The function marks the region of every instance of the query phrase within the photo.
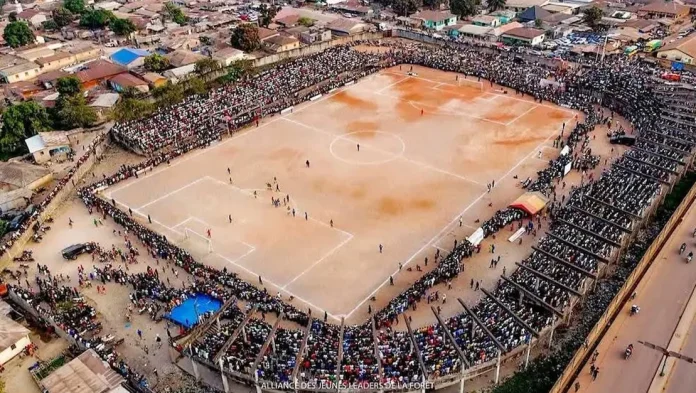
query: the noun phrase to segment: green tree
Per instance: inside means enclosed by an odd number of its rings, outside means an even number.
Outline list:
[[[8,45],[15,48],[29,44],[34,42],[35,38],[34,34],[29,27],[27,23],[19,21],[21,22],[12,22],[7,25],[4,30],[3,37]]]
[[[132,97],[123,97],[115,106],[111,114],[111,118],[116,121],[121,122],[135,120],[146,116],[153,112],[155,108],[153,104],[147,101]]]
[[[248,60],[237,60],[228,67],[228,73],[217,79],[222,84],[235,82],[245,76],[251,73],[253,69],[253,65],[252,61]]]
[[[146,70],[154,72],[160,72],[165,70],[169,68],[170,64],[169,59],[159,54],[155,53],[146,57],[144,60],[144,66]]]
[[[135,24],[131,20],[127,19],[115,18],[110,25],[111,30],[118,35],[123,36],[128,36],[137,30]]]
[[[451,12],[457,15],[461,20],[469,16],[473,16],[478,13],[478,9],[481,3],[481,0],[450,0]]]
[[[9,222],[4,220],[0,220],[0,237],[4,236],[6,234],[8,230]],[[0,380],[0,393],[5,393],[5,382],[2,380]]]
[[[52,11],[52,18],[56,23],[60,27],[66,26],[70,24],[74,20],[74,16],[72,12],[63,6],[59,6]]]
[[[231,37],[231,45],[246,52],[250,52],[260,48],[261,44],[257,27],[251,24],[242,24],[235,28]]]
[[[86,127],[92,125],[97,121],[97,117],[96,113],[92,107],[88,106],[82,90],[81,82],[76,76],[68,76],[57,79],[56,89],[60,95],[52,112],[56,123],[61,127],[67,129],[78,127]]]
[[[600,23],[603,16],[603,12],[600,8],[596,6],[592,6],[591,8],[585,10],[583,17],[583,22],[593,29],[593,30],[597,31],[601,30],[601,25]]]
[[[188,23],[188,19],[180,8],[171,2],[166,2],[164,8],[164,12],[171,20],[180,25],[184,25]]]
[[[170,82],[162,86],[153,89],[153,96],[156,100],[159,107],[165,107],[173,105],[183,100],[184,94],[183,87],[179,84],[174,84]]]
[[[42,23],[42,28],[47,31],[55,31],[60,29],[59,25],[53,20],[50,19],[43,22]]]
[[[56,89],[60,96],[71,96],[78,95],[82,91],[81,84],[80,80],[75,76],[71,75],[64,77],[58,78],[56,84]]]
[[[488,10],[491,12],[504,8],[506,4],[506,0],[488,0],[487,2],[488,6]]]
[[[408,16],[412,14],[418,10],[422,5],[422,0],[393,0],[392,4],[392,8],[394,12],[401,16]]]
[[[56,112],[57,120],[61,127],[68,129],[79,127],[88,127],[97,122],[97,116],[94,108],[88,106],[85,98],[83,94],[78,94],[73,96],[61,96],[56,104]]]
[[[67,9],[74,14],[81,14],[86,11],[85,3],[84,0],[65,0],[63,5]]]
[[[195,71],[199,76],[203,76],[212,72],[218,70],[222,68],[220,63],[216,60],[208,57],[196,61],[195,66]]]
[[[207,90],[206,85],[204,80],[199,77],[195,77],[187,81],[187,93],[190,94],[202,94],[206,92]]]
[[[306,27],[310,27],[314,25],[314,20],[308,17],[300,17],[298,20],[298,24]]]
[[[260,26],[267,27],[273,20],[277,14],[278,8],[272,5],[268,5],[264,3],[260,5],[259,12],[259,22]]]
[[[536,20],[535,18],[535,27],[538,28],[542,28],[543,26],[543,21],[541,19],[537,18]]]
[[[50,123],[48,115],[44,107],[33,101],[27,101],[8,107],[2,115],[2,127],[0,130],[0,148],[4,151],[11,152],[20,150],[24,148],[23,140],[30,137],[48,128]]]
[[[114,14],[110,11],[99,9],[95,10],[86,10],[82,15],[80,19],[80,25],[87,28],[92,29],[99,29],[103,28],[108,25],[111,21],[115,19]]]

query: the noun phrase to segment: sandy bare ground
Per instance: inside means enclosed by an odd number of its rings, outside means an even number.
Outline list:
[[[208,149],[195,151],[138,179],[117,185],[105,193],[136,210],[135,217],[145,224],[149,213],[154,220],[152,226],[195,254],[202,262],[238,271],[242,277],[257,285],[260,273],[268,290],[295,294],[294,305],[314,304],[316,309],[329,311],[333,317],[350,314],[349,323],[362,323],[367,317],[367,305],[377,310],[424,273],[415,271],[416,263],[428,272],[422,261],[474,231],[477,219],[485,220],[523,193],[518,181],[534,175],[559,153],[551,144],[565,120],[567,128],[574,126],[573,114],[565,109],[499,91],[500,87],[460,80],[454,74],[415,67],[418,77],[409,77],[397,66],[323,98],[297,107],[292,114],[273,117]],[[95,289],[84,289],[85,295],[96,307],[107,332],[127,339],[119,349],[131,365],[157,383],[151,371],[157,366],[160,375],[179,375],[179,370],[172,366],[165,351],[153,348],[155,334],[166,337],[164,321],[156,325],[144,315],[127,324],[123,316],[128,303],[128,288],[110,284],[105,295],[98,295]],[[94,264],[88,255],[67,263],[58,251],[75,242],[95,241],[106,247],[123,247],[123,238],[112,232],[123,229],[108,220],[98,227],[79,200],[72,199],[55,215],[56,221],[42,243],[29,245],[38,261],[49,266],[53,273],[71,275],[68,284],[76,286],[77,266]],[[493,242],[502,260],[497,269],[488,269],[491,256],[484,252],[466,260],[466,269],[453,283],[451,291],[442,286],[433,289],[473,305],[482,294],[469,288],[471,278],[492,289],[504,267],[511,273],[515,262],[527,256],[534,238],[524,237],[522,245],[510,244],[504,232],[483,242],[484,251]],[[84,183],[115,171],[122,163],[138,162],[140,158],[113,147]],[[599,126],[591,143],[594,152],[609,160],[621,152],[612,150]],[[415,328],[436,322],[428,307],[420,307],[410,315]],[[178,287],[190,278],[180,269],[175,276],[168,266],[162,277]],[[289,196],[297,217],[287,213],[287,206],[271,207],[270,198]],[[443,317],[462,312],[456,301],[441,304]],[[131,271],[143,271],[156,262],[143,256]],[[579,174],[573,171],[565,179],[567,190],[581,179]],[[275,176],[281,192],[265,191]],[[486,183],[496,179],[494,191],[486,193]],[[145,331],[145,340],[137,340],[136,329]],[[76,222],[72,230],[67,226],[68,216]],[[207,228],[212,230],[210,242],[204,238]],[[394,286],[387,285],[390,274],[394,276]],[[484,377],[472,386],[486,385]],[[377,248],[380,243],[385,246],[382,255]],[[366,300],[374,292],[376,302]]]
[[[412,266],[435,253],[435,247],[448,248],[460,216],[464,216],[471,232],[469,215],[476,203],[489,197],[485,184],[496,181],[496,193],[511,202],[522,190],[502,186],[514,184],[513,175],[532,176],[557,152],[549,147],[565,121],[570,128],[575,112],[498,93],[476,80],[460,80],[453,74],[415,67],[418,76],[409,76],[397,66],[275,118],[257,128],[238,134],[211,148],[191,154],[168,167],[108,189],[104,194],[144,217],[150,215],[157,230],[187,246],[203,262],[262,277],[266,284],[337,319],[354,317],[387,282],[390,275],[401,280],[400,267]],[[271,205],[271,198],[284,200],[278,208]]]

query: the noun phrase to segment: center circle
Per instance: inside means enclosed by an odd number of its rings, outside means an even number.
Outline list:
[[[338,136],[334,138],[329,147],[330,152],[332,156],[340,161],[350,164],[359,165],[378,165],[387,163],[402,157],[406,149],[405,143],[401,137],[393,133],[370,130],[368,131],[355,131]]]

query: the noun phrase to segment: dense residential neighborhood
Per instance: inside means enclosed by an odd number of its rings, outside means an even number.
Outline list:
[[[213,62],[216,78],[225,73],[217,69],[232,67],[240,61],[257,61],[271,55],[294,51],[338,38],[397,28],[422,30],[438,38],[463,41],[474,40],[509,46],[528,46],[558,58],[617,52],[650,52],[659,59],[692,64],[694,57],[694,42],[689,34],[693,28],[691,18],[695,5],[688,2],[645,1],[613,3],[602,1],[497,0],[482,4],[476,0],[454,0],[448,3],[432,2],[422,4],[399,1],[380,3],[353,0],[278,6],[273,4],[232,0],[200,1],[174,1],[142,0],[130,2],[105,1],[86,3],[82,0],[67,0],[63,2],[24,2],[6,3],[2,8],[3,47],[0,59],[0,79],[5,83],[3,92],[7,102],[31,100],[49,108],[56,104],[55,83],[61,77],[73,75],[79,79],[89,102],[97,100],[101,94],[123,93],[132,89],[148,96],[157,88],[201,76],[195,66],[197,62]],[[644,48],[644,44],[659,39],[659,47]]]
[[[0,2],[0,262],[0,374],[0,393],[76,392],[215,393],[234,391],[303,391],[297,388],[268,388],[260,382],[337,382],[341,388],[308,391],[376,391],[370,383],[387,383],[387,392],[445,389],[443,393],[471,391],[546,393],[525,381],[548,387],[566,365],[583,368],[579,361],[545,355],[585,352],[583,365],[594,349],[569,327],[611,323],[608,304],[615,294],[626,302],[630,293],[619,279],[638,280],[619,260],[640,259],[658,233],[653,218],[673,229],[686,208],[674,201],[694,183],[696,72],[696,0],[263,0],[17,0]],[[357,304],[323,306],[289,286],[303,277],[317,287],[317,298],[356,296]],[[352,284],[333,267],[331,260],[361,281],[376,267],[388,269],[354,294],[336,293]],[[564,391],[593,392],[587,376],[565,370]],[[403,250],[408,260],[392,254],[406,243],[418,251]],[[304,275],[319,264],[327,276]],[[265,261],[279,262],[265,271],[253,269]],[[588,296],[607,297],[601,306]],[[445,227],[424,228],[441,219]],[[627,361],[631,351],[612,356]],[[592,358],[591,381],[598,377]]]

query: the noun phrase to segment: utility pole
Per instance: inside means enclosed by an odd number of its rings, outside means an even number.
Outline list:
[[[664,358],[659,376],[662,377],[665,375],[665,370],[667,361],[670,356],[677,359],[694,364],[696,361],[692,358],[673,351],[671,351],[663,347],[648,342],[640,341],[637,342],[651,349],[661,352]]]

